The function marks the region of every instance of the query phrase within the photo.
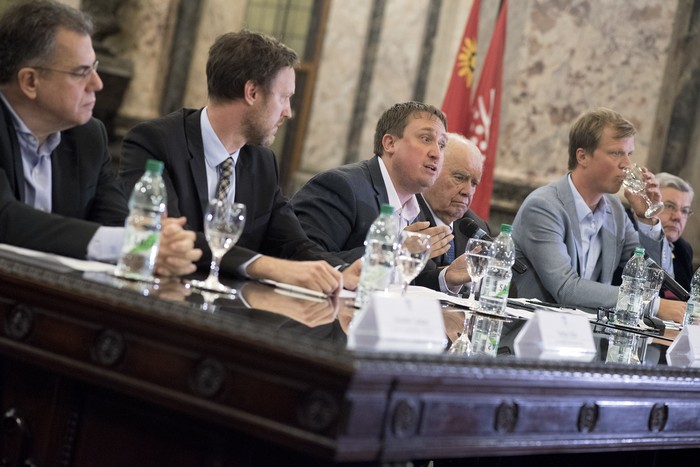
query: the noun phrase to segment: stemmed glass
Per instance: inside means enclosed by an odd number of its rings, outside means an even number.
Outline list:
[[[469,284],[470,288],[469,295],[471,303],[476,307],[478,303],[475,297],[476,290],[475,285],[477,282],[480,288],[482,278],[485,274],[490,256],[490,248],[493,242],[474,238],[470,238],[467,244],[466,251],[466,260],[467,270],[472,280]]]
[[[203,281],[194,280],[189,282],[191,286],[202,289],[227,294],[235,294],[236,290],[220,283],[219,278],[220,262],[225,253],[231,249],[238,240],[243,231],[246,217],[246,208],[244,204],[211,199],[207,207],[204,223],[204,230],[206,238],[212,253],[212,258],[209,276]]]
[[[664,279],[663,271],[657,268],[647,267],[646,270],[646,274],[642,294],[642,316],[646,315],[650,315],[650,309],[648,314],[647,310],[655,297],[658,295]]]
[[[623,169],[625,173],[625,178],[623,182],[624,187],[633,193],[642,196],[647,204],[647,209],[644,214],[647,219],[657,214],[663,210],[664,206],[662,202],[653,203],[646,193],[646,184],[643,172],[640,166],[636,164]]]
[[[413,232],[403,231],[400,237],[400,243],[396,253],[396,267],[402,282],[402,295],[406,294],[408,285],[422,270],[425,266],[429,256],[430,250],[430,235]]]

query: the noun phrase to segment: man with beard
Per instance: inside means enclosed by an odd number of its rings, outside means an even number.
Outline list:
[[[238,242],[224,257],[221,264],[221,273],[257,279],[271,279],[329,293],[343,285],[353,289],[359,276],[359,261],[341,273],[333,266],[346,265],[343,261],[324,251],[306,236],[279,186],[279,173],[275,155],[265,147],[271,144],[280,125],[292,115],[290,101],[295,89],[295,67],[299,62],[297,54],[279,41],[258,33],[243,31],[223,35],[217,39],[210,49],[206,70],[208,90],[208,105],[201,109],[182,109],[162,118],[136,125],[123,140],[121,174],[127,186],[133,185],[141,174],[147,159],[156,159],[165,163],[164,177],[168,193],[168,213],[173,216],[186,216],[188,220],[186,227],[197,232],[197,246],[203,249],[206,257],[211,255],[203,233],[205,209],[210,199],[215,197],[219,180],[224,178],[235,194],[235,201],[246,205],[247,213],[244,231]]]

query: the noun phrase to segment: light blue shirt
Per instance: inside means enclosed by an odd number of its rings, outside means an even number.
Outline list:
[[[207,178],[207,183],[209,199],[214,198],[219,178],[218,167],[224,160],[230,157],[232,158],[235,166],[240,153],[240,148],[230,155],[214,131],[208,118],[207,107],[202,110],[200,117],[205,163]],[[236,183],[234,171],[231,182],[231,189],[235,195]]]

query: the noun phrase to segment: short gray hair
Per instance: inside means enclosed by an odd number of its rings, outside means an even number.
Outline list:
[[[662,172],[655,174],[657,180],[660,188],[673,188],[681,192],[690,193],[691,202],[694,197],[694,191],[691,185],[686,181],[679,177],[675,175],[670,174],[666,172]]]

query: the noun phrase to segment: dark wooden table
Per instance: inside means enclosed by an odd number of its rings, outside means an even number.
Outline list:
[[[3,419],[0,446],[0,466],[181,466],[324,465],[334,463],[366,465],[421,463],[434,459],[436,465],[589,465],[602,459],[622,465],[655,465],[656,459],[678,463],[700,446],[700,371],[652,365],[527,361],[506,354],[496,358],[441,355],[355,353],[347,351],[345,331],[354,311],[343,303],[311,302],[281,295],[258,283],[244,284],[239,298],[212,301],[176,283],[164,283],[155,290],[102,275],[71,272],[55,265],[31,264],[4,253],[0,255],[0,398]],[[448,316],[452,337],[459,331],[462,315]]]

